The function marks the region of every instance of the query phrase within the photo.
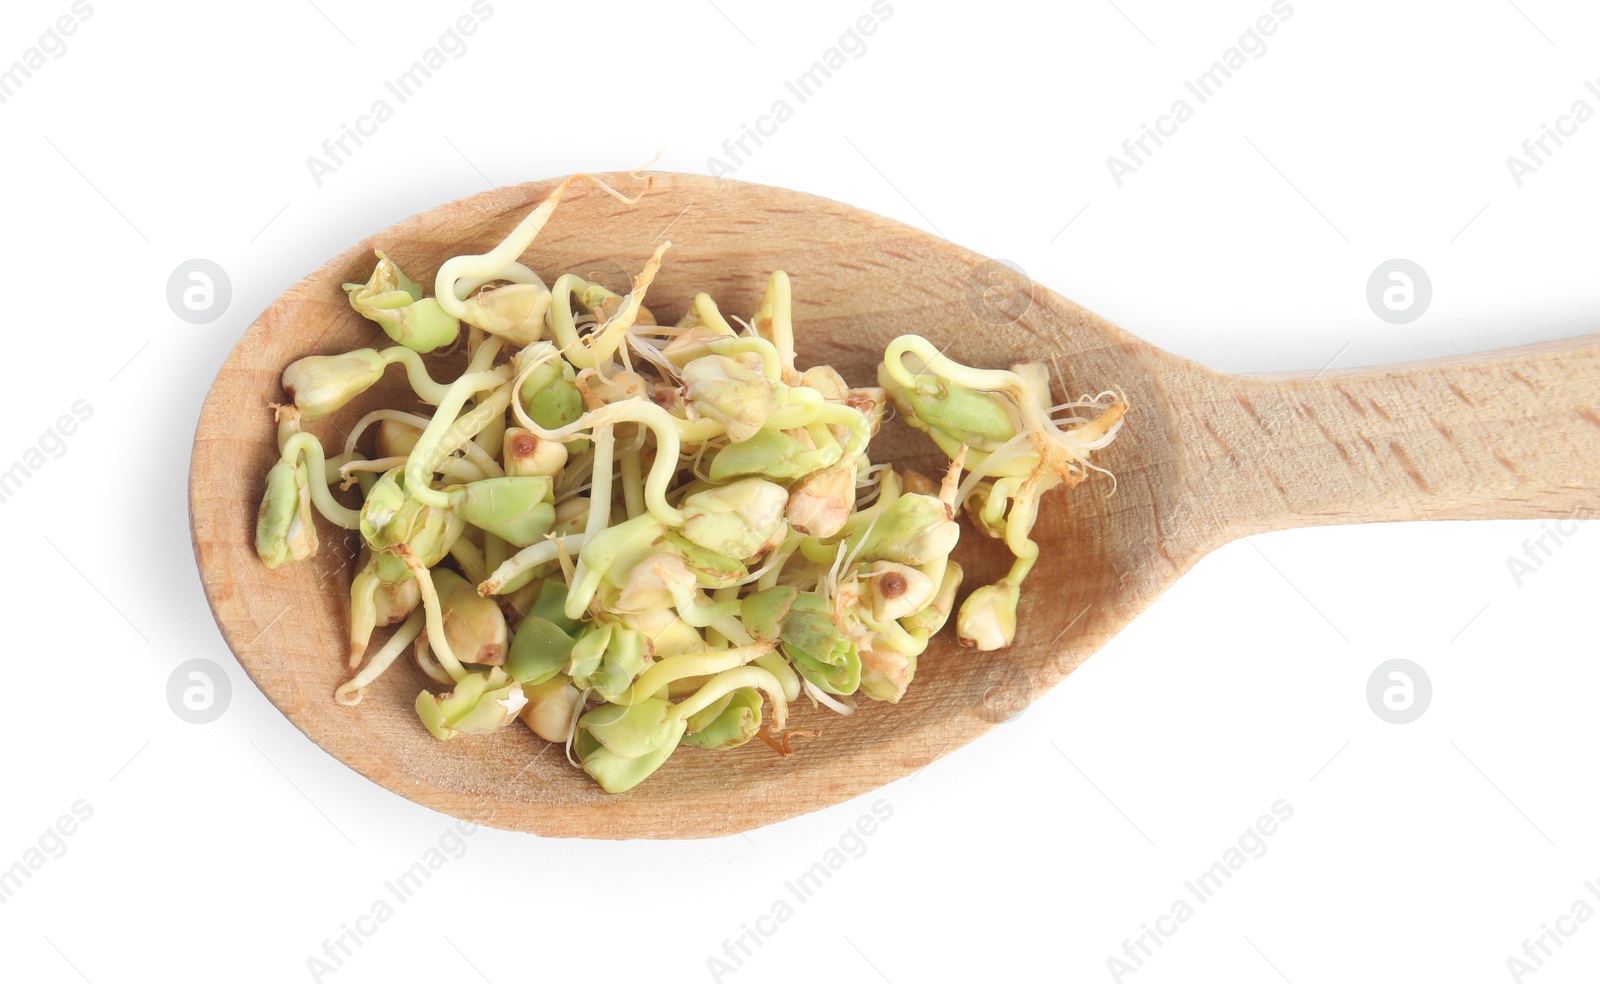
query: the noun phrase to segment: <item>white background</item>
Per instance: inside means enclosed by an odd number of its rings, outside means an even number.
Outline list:
[[[19,859],[78,800],[94,813],[0,910],[7,980],[316,980],[308,963],[453,824],[361,779],[299,735],[240,672],[211,621],[191,558],[185,497],[189,443],[210,378],[258,310],[346,245],[411,213],[503,183],[636,165],[663,148],[659,168],[697,172],[869,9],[866,1],[494,5],[468,46],[319,187],[305,164],[470,7],[462,2],[94,3],[67,47],[0,105],[7,382],[0,469],[23,456],[77,399],[94,414],[0,509],[8,549],[0,869]],[[681,843],[556,841],[484,830],[325,981],[716,980],[708,963],[879,800],[893,813],[851,861],[725,981],[1113,980],[1107,963],[1280,798],[1293,818],[1128,981],[1515,980],[1507,961],[1600,879],[1593,749],[1600,681],[1593,630],[1600,536],[1586,527],[1518,586],[1506,567],[1540,523],[1486,522],[1327,529],[1266,535],[1217,551],[1077,673],[1017,719],[910,779],[826,811],[731,838]],[[1568,108],[1600,74],[1600,10],[1575,1],[1295,2],[1270,43],[1120,188],[1105,164],[1268,9],[1270,0],[895,3],[876,34],[735,173],[861,205],[1018,264],[1037,280],[1160,346],[1228,371],[1317,370],[1477,351],[1589,332],[1600,310],[1596,230],[1600,120],[1590,121],[1519,189],[1505,160]],[[1367,309],[1367,274],[1390,257],[1415,259],[1432,275],[1433,305],[1412,325],[1390,326]],[[216,260],[232,277],[232,306],[203,327],[174,318],[164,297],[168,273],[193,256]],[[1395,656],[1416,660],[1433,680],[1433,703],[1415,724],[1384,724],[1364,697],[1373,667]],[[191,726],[168,710],[167,676],[193,657],[226,667],[234,700],[217,723]],[[69,11],[68,0],[9,0],[0,11],[0,71]],[[1600,973],[1600,919],[1580,924],[1531,979],[1550,984]]]

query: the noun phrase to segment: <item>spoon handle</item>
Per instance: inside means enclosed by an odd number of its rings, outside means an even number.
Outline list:
[[[1207,489],[1234,534],[1324,524],[1434,519],[1587,518],[1600,506],[1600,334],[1475,355],[1358,370],[1275,376],[1219,376],[1202,400],[1177,402],[1180,463],[1187,479]]]

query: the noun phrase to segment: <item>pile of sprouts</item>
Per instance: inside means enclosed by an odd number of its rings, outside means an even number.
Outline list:
[[[623,296],[571,272],[547,283],[520,261],[576,178],[566,179],[491,252],[448,259],[428,295],[380,250],[369,281],[344,285],[351,305],[396,344],[299,359],[281,377],[292,403],[274,407],[280,457],[267,475],[256,533],[258,555],[270,569],[317,554],[317,518],[360,536],[361,554],[350,588],[349,677],[333,698],[357,706],[374,682],[407,654],[430,682],[414,701],[419,723],[440,740],[494,732],[518,719],[614,794],[642,782],[683,745],[728,750],[758,738],[786,756],[800,730],[785,731],[790,706],[804,694],[814,705],[850,715],[859,696],[895,704],[907,693],[920,657],[956,610],[964,572],[952,558],[963,509],[984,533],[1002,539],[1017,559],[1005,579],[970,592],[955,618],[960,642],[987,651],[1013,643],[1020,586],[1039,553],[1030,537],[1042,494],[1099,470],[1088,457],[1113,439],[1128,405],[1113,393],[1053,406],[1045,374],[1030,363],[999,372],[955,364],[919,335],[900,336],[887,348],[876,387],[852,387],[831,366],[796,367],[790,278],[777,270],[750,320],[725,315],[705,292],[694,296],[676,325],[660,325],[643,302],[670,242],[655,251]],[[868,447],[891,407],[948,453],[952,465],[938,480],[869,460]],[[380,380],[391,365],[401,366],[415,401],[365,414],[335,450],[302,426],[335,413]],[[466,367],[451,381],[437,381],[429,363],[465,347]],[[393,630],[374,648],[378,628]]]

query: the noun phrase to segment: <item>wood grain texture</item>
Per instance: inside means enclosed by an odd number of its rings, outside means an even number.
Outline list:
[[[1156,349],[1034,283],[1003,285],[997,302],[993,262],[928,234],[842,204],[787,190],[690,175],[655,174],[653,190],[631,208],[580,183],[523,260],[545,275],[576,269],[621,290],[663,237],[674,243],[647,300],[662,320],[676,319],[696,290],[709,291],[726,311],[748,316],[759,303],[769,271],[781,267],[792,275],[800,364],[832,363],[854,384],[870,384],[885,342],[901,332],[922,332],[961,362],[998,367],[1023,358],[1054,359],[1070,396],[1121,385],[1133,406],[1119,440],[1095,459],[1119,477],[1050,494],[1036,531],[1043,555],[1024,591],[1016,646],[988,655],[958,648],[948,632],[928,649],[905,701],[893,707],[868,700],[848,719],[797,704],[792,726],[822,729],[785,759],[757,742],[727,753],[683,748],[652,778],[623,796],[610,796],[520,724],[494,735],[437,742],[416,722],[411,703],[427,682],[410,663],[397,664],[355,709],[334,704],[331,693],[342,680],[355,537],[322,524],[323,548],[313,561],[268,571],[254,554],[253,533],[262,480],[277,454],[269,403],[284,401],[278,375],[292,359],[381,343],[380,332],[349,310],[339,284],[368,277],[377,246],[425,285],[450,255],[488,250],[556,184],[554,180],[491,191],[408,219],[341,254],[282,296],[249,329],[217,376],[196,432],[190,487],[193,541],[206,593],[224,637],[250,676],[300,730],[362,775],[415,802],[482,824],[560,837],[696,837],[728,834],[818,809],[905,776],[1008,719],[1081,663],[1212,548],[1246,533],[1303,525],[1386,520],[1557,516],[1595,505],[1594,464],[1600,460],[1600,341],[1595,337],[1424,365],[1269,378],[1226,376]],[[416,405],[396,369],[388,380],[335,417],[309,427],[331,443],[371,407]],[[892,423],[873,445],[872,457],[933,471],[944,461],[923,437]],[[967,529],[957,552],[974,586],[1001,576],[1010,557]]]

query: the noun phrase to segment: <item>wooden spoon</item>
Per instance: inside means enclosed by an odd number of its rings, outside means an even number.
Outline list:
[[[547,276],[578,270],[620,290],[664,237],[674,242],[647,300],[662,321],[675,320],[696,291],[707,290],[729,313],[753,313],[773,268],[792,275],[800,364],[831,363],[855,384],[870,384],[886,341],[903,332],[923,333],[966,364],[1000,367],[1025,358],[1049,360],[1060,374],[1058,398],[1120,386],[1133,406],[1119,440],[1094,460],[1117,474],[1116,493],[1104,477],[1047,496],[1035,534],[1043,554],[1023,592],[1016,645],[990,654],[959,648],[948,629],[925,653],[906,699],[894,706],[864,700],[850,718],[797,704],[792,726],[821,730],[783,758],[758,741],[728,753],[682,748],[657,774],[626,795],[609,795],[519,723],[494,735],[437,742],[417,722],[411,704],[427,682],[412,664],[397,665],[352,709],[331,699],[346,675],[347,610],[356,539],[324,525],[317,558],[269,572],[256,557],[252,536],[264,476],[276,455],[270,403],[284,401],[279,373],[293,359],[381,343],[377,330],[350,310],[340,284],[367,279],[378,246],[425,285],[448,256],[490,249],[556,182],[501,188],[415,216],[348,249],[276,300],[246,333],[217,376],[196,431],[190,489],[193,541],[207,595],[224,637],[249,675],[298,728],[356,771],[408,799],[481,824],[563,837],[698,837],[734,833],[838,803],[912,772],[1008,719],[1082,663],[1208,551],[1241,535],[1298,526],[1392,520],[1562,517],[1592,502],[1600,453],[1600,335],[1424,364],[1272,377],[1227,376],[1157,349],[980,255],[878,215],[799,192],[693,175],[655,174],[653,189],[631,208],[588,185],[577,185],[524,260]],[[887,426],[871,456],[935,472],[944,462],[928,440],[903,425]],[[316,430],[339,441],[368,408],[413,404],[396,369],[383,385]],[[972,587],[1000,577],[1010,556],[968,527],[957,550]],[[621,173],[606,178],[619,188],[639,187]]]

